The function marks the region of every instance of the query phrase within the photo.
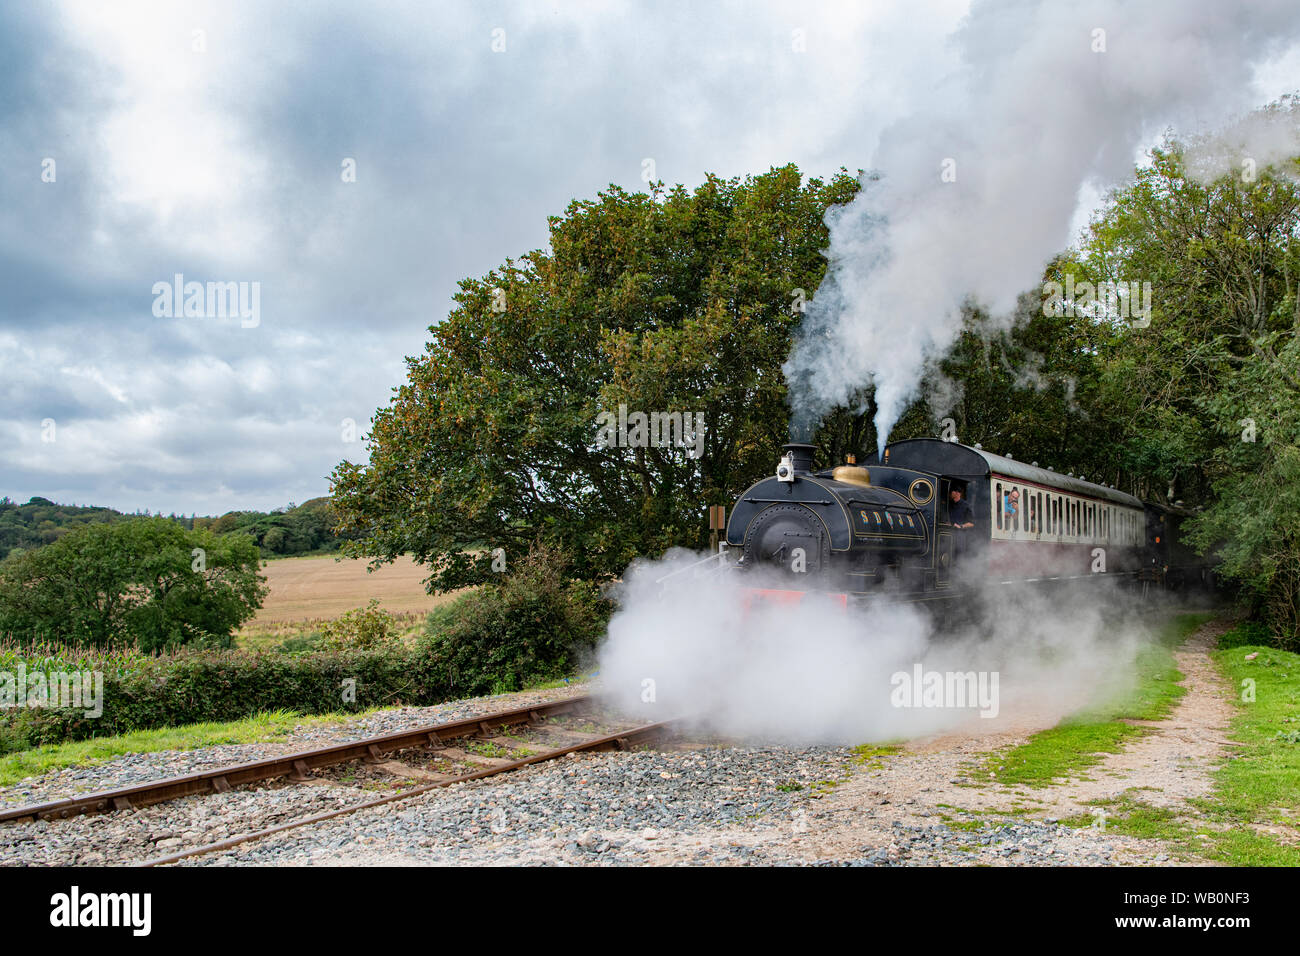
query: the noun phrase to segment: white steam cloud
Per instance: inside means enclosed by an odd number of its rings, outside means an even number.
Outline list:
[[[759,584],[758,576],[692,579],[684,572],[667,592],[657,582],[700,558],[678,550],[660,561],[639,561],[628,570],[599,660],[602,691],[619,710],[650,720],[691,717],[704,729],[728,735],[800,743],[860,743],[912,738],[955,729],[974,734],[1051,726],[1062,717],[1131,687],[1135,653],[1147,636],[1127,603],[1095,582],[1073,594],[1020,593],[960,602],[966,622],[940,622],[904,604],[857,612],[817,604],[746,606],[746,590]],[[940,674],[948,682],[970,674],[980,691],[933,707],[913,694],[917,669],[924,675]]]
[[[1141,148],[1169,128],[1189,134],[1222,126],[1252,108],[1255,67],[1285,52],[1300,36],[1300,19],[1291,0],[1222,3],[1209,0],[1149,0],[1140,4],[1110,0],[1076,3],[977,0],[953,40],[963,65],[926,95],[913,115],[883,131],[862,191],[852,204],[829,212],[828,272],[804,316],[801,331],[787,366],[794,438],[805,440],[830,409],[853,401],[862,387],[875,385],[875,423],[880,449],[917,388],[927,361],[944,355],[960,331],[962,304],[973,302],[1005,320],[1019,292],[1036,283],[1047,260],[1067,246],[1080,193],[1126,181]],[[1292,150],[1295,130],[1282,119],[1234,128],[1218,149],[1205,149],[1199,169],[1208,178],[1239,168],[1243,147],[1255,150],[1261,167]]]

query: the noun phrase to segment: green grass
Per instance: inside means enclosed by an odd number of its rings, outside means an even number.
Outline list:
[[[947,827],[954,830],[971,831],[975,831],[983,829],[985,825],[985,821],[975,820],[959,820],[947,814],[939,814],[940,818]]]
[[[546,681],[526,685],[522,690],[529,691],[559,689],[590,680],[595,676],[595,671],[584,673],[576,674],[571,677]]]
[[[903,749],[901,745],[889,744],[882,745],[862,744],[851,749],[851,763],[860,769],[873,770],[883,769],[885,758],[899,754]]]
[[[510,752],[505,748],[490,741],[472,741],[464,744],[464,750],[469,753],[490,758],[503,758],[508,756]]]
[[[358,713],[305,716],[289,711],[276,711],[260,714],[244,720],[224,723],[201,723],[47,746],[0,756],[0,786],[10,786],[25,778],[68,767],[90,765],[128,753],[145,753],[169,750],[183,750],[226,744],[255,743],[285,738],[295,727],[307,725],[324,725],[358,717]]]
[[[1300,745],[1287,739],[1300,720],[1300,655],[1263,646],[1237,645],[1231,639],[1224,642],[1227,646],[1211,655],[1232,686],[1237,710],[1229,736],[1243,745],[1215,773],[1215,790],[1210,798],[1195,803],[1214,825],[1206,855],[1212,859],[1237,865],[1275,865],[1300,866],[1300,843],[1285,845],[1252,829],[1252,824],[1283,825],[1300,838]],[[1249,693],[1244,681],[1253,681],[1253,701],[1241,699]]]
[[[1061,722],[1058,726],[1032,735],[1026,743],[990,757],[969,774],[975,780],[1043,788],[1062,778],[1078,777],[1101,761],[1105,754],[1121,752],[1127,742],[1146,733],[1146,728],[1123,722],[1127,720],[1155,721],[1166,718],[1185,690],[1176,683],[1184,677],[1176,668],[1173,652],[1191,633],[1213,616],[1208,614],[1180,614],[1164,626],[1154,641],[1140,649],[1135,664],[1136,683],[1127,693],[1094,706]]]

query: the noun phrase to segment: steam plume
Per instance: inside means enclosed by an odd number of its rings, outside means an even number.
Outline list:
[[[1052,725],[1061,717],[1129,688],[1135,654],[1147,636],[1133,607],[1096,581],[1072,594],[992,591],[961,603],[963,610],[981,609],[964,622],[939,622],[910,606],[886,606],[855,612],[815,603],[746,609],[745,589],[764,584],[758,569],[743,578],[683,579],[665,593],[656,582],[700,557],[679,550],[659,561],[638,561],[627,572],[599,662],[603,691],[618,709],[651,720],[688,716],[708,731],[796,743],[859,743],[916,737],[960,727],[966,732],[1001,732],[1029,721],[1035,729]],[[989,707],[915,707],[895,700],[897,674],[913,674],[918,666],[926,673],[989,675],[997,696]]]
[[[945,353],[960,331],[961,306],[970,299],[998,317],[1007,317],[1019,292],[1036,282],[1049,258],[1066,247],[1081,189],[1120,183],[1130,175],[1140,148],[1169,128],[1186,133],[1220,127],[1252,106],[1254,68],[1295,43],[1300,27],[1293,3],[1272,0],[1227,4],[1206,0],[1162,0],[1133,4],[1110,0],[1066,4],[1017,0],[978,0],[953,38],[962,66],[919,100],[919,110],[884,130],[856,201],[829,214],[828,272],[809,307],[785,370],[789,384],[794,438],[807,440],[824,414],[874,384],[877,439],[881,449],[920,381],[926,362]],[[1243,129],[1261,149],[1283,155],[1288,148],[1284,122],[1262,131]],[[1204,152],[1205,170],[1225,172],[1240,160],[1235,148]]]

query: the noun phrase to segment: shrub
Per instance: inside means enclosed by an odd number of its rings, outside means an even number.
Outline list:
[[[1268,626],[1262,622],[1246,620],[1219,637],[1218,649],[1222,650],[1244,646],[1271,646],[1273,642],[1273,636]]]
[[[611,609],[594,584],[567,578],[567,556],[553,547],[537,544],[502,582],[483,586],[429,616],[425,635],[418,644],[415,664],[424,683],[448,687],[456,697],[505,692],[570,674],[595,647],[606,625]]]
[[[284,653],[301,653],[322,650],[321,636],[319,632],[302,635],[296,635],[285,639],[277,646],[277,650]]]
[[[374,649],[392,645],[398,631],[397,624],[393,615],[379,607],[378,600],[372,598],[364,608],[356,608],[328,622],[320,630],[320,646],[327,650],[356,649]]]

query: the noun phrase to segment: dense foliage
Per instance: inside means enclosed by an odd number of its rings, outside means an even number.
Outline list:
[[[280,556],[336,551],[343,541],[333,530],[335,520],[328,497],[319,497],[303,503],[267,512],[249,511],[229,512],[219,517],[186,516],[172,514],[167,517],[188,530],[207,529],[219,534],[242,534],[252,538],[265,554]],[[104,523],[148,515],[127,515],[110,508],[56,504],[45,498],[35,497],[21,505],[0,497],[0,561],[16,551],[25,551],[52,543],[68,531],[89,523]]]
[[[103,714],[88,718],[85,709],[42,707],[0,710],[0,753],[77,739],[201,722],[240,720],[266,711],[287,710],[303,713],[325,713],[400,703],[433,703],[446,699],[446,689],[424,684],[409,654],[400,649],[356,650],[300,655],[273,653],[191,652],[155,657],[82,657],[78,667],[103,672]],[[11,674],[19,658],[27,662],[28,673],[43,666],[48,670],[65,655],[56,653],[32,660],[32,653],[0,653],[0,661]]]
[[[201,529],[205,528],[219,534],[242,534],[252,538],[265,555],[285,556],[338,550],[343,540],[332,531],[336,521],[328,497],[317,497],[297,506],[293,505],[266,513],[254,511],[229,512],[217,518],[193,518],[193,527]]]
[[[377,599],[372,598],[365,607],[353,609],[324,624],[320,632],[320,647],[330,650],[355,649],[362,650],[377,649],[390,646],[396,638],[397,628],[394,616],[380,607]]]
[[[824,211],[857,191],[851,177],[805,183],[787,166],[748,180],[709,179],[699,189],[632,194],[613,188],[551,220],[551,247],[462,284],[456,307],[432,332],[425,354],[408,360],[408,380],[371,422],[369,466],[343,464],[334,472],[335,505],[359,552],[382,562],[408,552],[431,567],[431,590],[489,581],[492,555],[513,557],[539,536],[573,552],[577,574],[593,581],[620,573],[632,556],[706,541],[705,505],[730,502],[750,481],[767,472],[788,432],[782,365],[798,318],[791,296],[815,289],[823,271]],[[1224,574],[1243,585],[1251,607],[1269,622],[1283,644],[1300,642],[1300,297],[1300,210],[1294,168],[1204,184],[1184,175],[1181,144],[1170,142],[1108,199],[1080,244],[1048,264],[1042,282],[1148,282],[1153,298],[1148,323],[1093,308],[1055,313],[1045,307],[1046,288],[1025,291],[1013,323],[968,309],[966,330],[948,354],[934,364],[922,392],[890,437],[940,434],[946,417],[961,440],[1123,488],[1148,500],[1182,502],[1198,516],[1186,525],[1202,550],[1222,552]],[[668,448],[602,448],[597,416],[621,403],[635,411],[703,410],[708,431],[700,461]],[[829,414],[815,435],[829,462],[875,449],[870,388],[855,406]]]
[[[792,166],[740,181],[711,177],[692,193],[680,187],[644,196],[613,187],[593,200],[575,202],[550,224],[550,246],[461,285],[456,308],[432,332],[425,355],[408,359],[408,380],[372,421],[369,465],[340,464],[334,474],[334,503],[345,529],[362,540],[353,550],[387,561],[407,552],[431,567],[433,589],[445,590],[492,580],[494,559],[513,563],[539,535],[555,541],[573,556],[576,573],[590,579],[620,573],[635,555],[708,540],[699,520],[702,505],[728,503],[733,492],[769,468],[774,447],[785,440],[784,384],[780,371],[798,315],[799,295],[811,296],[824,270],[825,210],[853,196],[858,182],[848,175],[804,182]],[[676,447],[600,446],[598,415],[618,414],[620,404],[630,412],[695,413],[704,417],[703,455],[695,459]]]
[[[594,584],[568,577],[568,558],[552,546],[540,545],[534,548],[512,573],[464,595],[454,603],[430,615],[428,633],[419,646],[429,680],[462,696],[515,691],[533,683],[564,677],[589,659],[607,624],[611,607]]]
[[[0,561],[0,636],[21,641],[52,641],[77,646],[103,647],[132,643],[145,650],[195,643],[229,645],[234,629],[253,616],[267,592],[259,571],[258,549],[247,536],[219,536],[207,531],[188,531],[170,519],[156,517],[92,524],[72,529],[51,544]]]
[[[1157,151],[1132,186],[1116,194],[1096,222],[1081,254],[1084,269],[1102,278],[1137,277],[1150,280],[1157,291],[1152,327],[1123,336],[1105,353],[1099,379],[1105,403],[1098,416],[1124,425],[1112,447],[1118,468],[1146,478],[1153,493],[1166,493],[1204,509],[1187,528],[1202,549],[1217,551],[1223,558],[1222,572],[1242,585],[1249,604],[1271,627],[1283,647],[1300,648],[1300,377],[1300,162],[1290,162],[1288,170],[1267,170],[1247,182],[1235,174],[1206,185],[1186,177],[1179,146]],[[1300,106],[1281,104],[1273,109],[1288,109],[1300,123]]]
[[[57,504],[42,497],[34,497],[24,504],[18,504],[5,497],[0,499],[0,561],[17,550],[24,551],[52,543],[69,530],[89,523],[114,521],[124,517],[121,513],[109,508]]]

